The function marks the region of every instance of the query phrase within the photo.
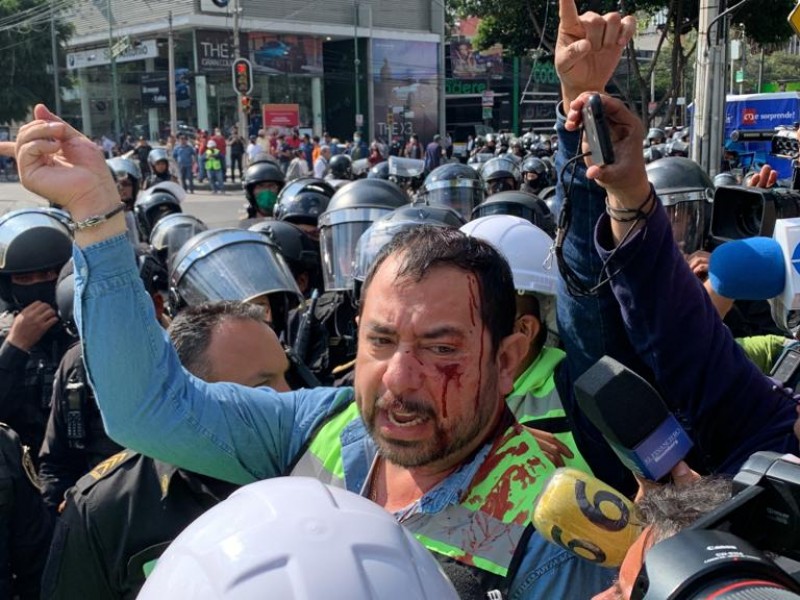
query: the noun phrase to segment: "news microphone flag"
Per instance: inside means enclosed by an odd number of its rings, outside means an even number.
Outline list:
[[[633,503],[618,491],[591,475],[571,468],[559,468],[554,473],[538,498],[533,515],[533,525],[544,538],[582,558],[606,567],[616,567],[621,564],[628,550],[643,530],[636,517]]]
[[[709,265],[709,279],[715,292],[721,296],[736,300],[766,300],[776,297],[783,292],[786,281],[785,259],[780,244],[773,239],[765,237],[754,237],[724,243],[712,252]]]
[[[604,356],[574,382],[576,398],[582,411],[598,429],[626,467],[636,474],[646,479],[657,481],[668,475],[674,466],[685,457],[694,444],[667,407],[659,395],[647,381],[614,359]]]

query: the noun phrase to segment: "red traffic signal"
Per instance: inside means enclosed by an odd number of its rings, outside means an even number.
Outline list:
[[[236,93],[246,96],[252,92],[253,84],[252,66],[249,60],[244,58],[240,58],[235,60],[232,67],[233,81],[233,87]]]

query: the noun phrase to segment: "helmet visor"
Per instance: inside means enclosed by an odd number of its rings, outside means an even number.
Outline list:
[[[248,301],[264,295],[279,292],[289,293],[297,297],[298,303],[302,300],[302,296],[288,267],[276,250],[266,243],[233,243],[219,248],[209,253],[202,243],[186,256],[180,263],[190,262],[188,268],[183,269],[179,264],[176,269],[182,272],[176,284],[179,294],[188,305],[193,306],[204,302],[225,300]]]
[[[704,236],[704,210],[706,201],[705,199],[690,202],[686,201],[666,206],[666,210],[671,226],[674,240],[684,255],[689,255],[702,248]]]
[[[469,220],[473,208],[482,202],[484,197],[484,191],[475,180],[465,179],[447,180],[427,185],[425,199],[429,205],[442,205],[453,209],[461,215],[465,220]]]
[[[171,223],[166,218],[157,222],[152,232],[150,242],[155,249],[161,251],[165,251],[168,258],[172,257],[188,240],[198,233],[208,230],[206,226],[200,222],[188,221],[176,223]]]

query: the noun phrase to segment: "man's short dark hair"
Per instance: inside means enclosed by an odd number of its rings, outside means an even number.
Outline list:
[[[688,484],[679,486],[665,485],[648,491],[637,504],[638,514],[644,525],[652,527],[653,544],[670,537],[687,528],[701,517],[715,509],[731,497],[732,489],[731,481],[723,477],[708,476]]]
[[[398,277],[421,281],[432,268],[439,267],[452,267],[474,275],[478,281],[481,319],[489,331],[492,345],[491,356],[495,355],[502,339],[512,334],[516,309],[514,283],[509,265],[493,246],[477,238],[468,236],[456,229],[430,226],[421,226],[398,233],[379,253],[368,271],[362,290],[360,306],[363,307],[368,289],[378,269],[388,256],[398,254],[400,258]]]
[[[230,319],[249,320],[265,323],[263,307],[236,301],[223,301],[221,302],[205,303],[184,309],[177,315],[168,328],[168,332],[182,365],[194,375],[202,379],[209,379],[211,367],[207,359],[207,352],[213,332],[218,325]]]

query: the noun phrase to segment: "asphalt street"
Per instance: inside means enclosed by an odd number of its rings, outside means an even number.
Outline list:
[[[225,195],[214,195],[208,190],[199,190],[194,194],[188,195],[182,205],[183,211],[197,217],[213,228],[231,226],[235,227],[242,216],[242,208],[245,203],[244,193],[238,183],[232,185],[229,181],[227,190]],[[20,183],[0,182],[0,214],[19,208],[48,204],[42,198],[28,191]]]

